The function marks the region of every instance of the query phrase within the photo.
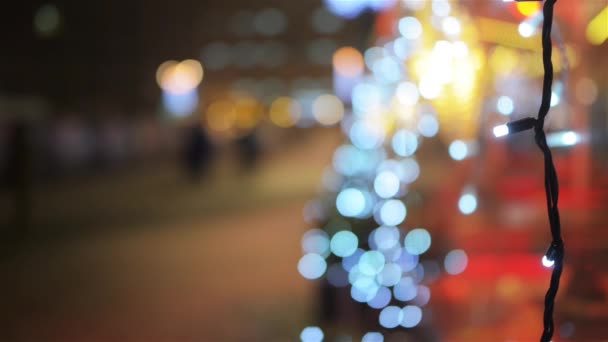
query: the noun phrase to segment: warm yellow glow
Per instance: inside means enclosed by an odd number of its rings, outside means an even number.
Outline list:
[[[362,74],[364,70],[364,62],[362,54],[359,51],[352,47],[342,47],[335,52],[333,56],[333,63],[334,69],[339,75],[350,78],[358,76]]]
[[[237,128],[244,129],[251,129],[257,125],[262,116],[262,112],[263,108],[261,103],[253,97],[242,97],[237,100],[235,105],[236,117],[236,124]]]
[[[177,67],[183,70],[179,70],[185,73],[189,73],[189,74],[195,84],[195,87],[199,85],[203,78],[203,68],[200,62],[192,59],[188,59],[181,62]]]
[[[283,128],[292,127],[299,119],[301,115],[302,111],[302,107],[299,102],[291,98],[287,97],[279,97],[271,104],[270,108],[269,115],[271,122],[278,126]]]
[[[526,1],[528,2],[517,2],[516,4],[518,12],[523,15],[527,17],[537,14],[541,9],[541,3],[539,2],[532,2]]]
[[[415,115],[416,114],[414,105],[403,104],[396,96],[391,100],[390,107],[390,112],[400,127],[412,128],[414,126],[416,118]]]
[[[489,18],[480,17],[478,20],[479,30],[479,40],[484,42],[495,43],[503,46],[536,51],[540,51],[542,46],[541,41],[541,36],[539,35],[527,38],[522,37],[519,33],[518,28],[518,24],[507,22]]]
[[[312,109],[313,115],[318,122],[323,125],[333,125],[339,122],[343,118],[344,114],[344,106],[341,100],[334,95],[329,94],[325,94],[320,96],[314,101]]]
[[[417,53],[417,58],[412,59],[412,65],[414,73],[414,74],[418,79],[422,78],[422,77],[426,71],[427,70],[431,67],[430,60],[430,53],[427,51],[419,51],[421,52]]]
[[[604,43],[608,38],[608,5],[595,17],[591,20],[586,30],[586,35],[587,39],[591,44],[596,45],[600,45]]]
[[[182,94],[191,91],[199,85],[203,78],[203,69],[201,63],[195,60],[190,59],[180,62],[171,60],[163,63],[158,67],[156,74],[156,80],[159,86],[165,91],[176,94]]]
[[[517,35],[517,26],[493,20],[485,23],[492,30],[490,34],[478,31],[473,22],[464,17],[461,21],[462,31],[459,41],[438,40],[438,36],[424,35],[421,50],[414,55],[407,63],[413,79],[418,85],[420,96],[432,102],[440,125],[439,134],[442,140],[451,141],[458,139],[469,139],[477,135],[479,109],[483,96],[480,92],[481,88],[481,73],[487,61],[483,48],[479,45],[480,35],[486,34],[487,40],[500,40],[511,32]],[[411,126],[412,121],[417,121],[419,117],[414,109],[407,106],[392,106],[393,114],[399,125]],[[510,52],[514,50],[502,48],[494,59],[494,65],[509,69],[515,68],[518,62],[516,54]],[[508,31],[500,31],[506,27]]]
[[[517,67],[521,61],[517,53],[514,49],[509,48],[500,46],[497,46],[491,54],[489,60],[489,65],[493,72],[498,75],[508,75],[512,73]]]
[[[167,72],[175,67],[178,63],[179,62],[172,60],[171,60],[163,62],[157,69],[156,74],[156,79],[157,83],[160,88],[163,88],[164,80],[165,76]]]
[[[235,106],[232,102],[225,100],[219,100],[210,104],[207,110],[206,115],[206,121],[209,128],[215,131],[223,132],[228,130],[232,128],[235,124],[236,120],[236,111]]]

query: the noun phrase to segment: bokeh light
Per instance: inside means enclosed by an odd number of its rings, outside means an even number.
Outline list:
[[[517,2],[516,5],[517,11],[522,15],[526,17],[532,16],[537,14],[541,9],[541,5],[539,2],[533,1],[529,1],[525,2]]]
[[[285,31],[287,26],[287,18],[284,13],[280,10],[275,8],[270,8],[259,11],[255,16],[253,23],[254,29],[260,34],[266,36],[274,36],[279,34]]]
[[[330,247],[330,243],[328,235],[325,231],[318,229],[311,229],[304,234],[302,238],[302,248],[305,253],[313,253],[318,254],[323,256],[327,256],[329,252]]]
[[[413,11],[419,11],[425,8],[425,6],[427,3],[427,1],[411,0],[402,0],[403,3],[405,7],[406,8]]]
[[[390,290],[386,287],[380,287],[376,293],[376,295],[371,299],[367,302],[370,307],[376,309],[381,309],[387,306],[390,302],[392,298],[392,295]]]
[[[403,74],[401,64],[402,63],[391,57],[383,57],[372,65],[372,71],[378,82],[384,84],[395,83],[399,82],[402,78]]]
[[[336,205],[337,209],[343,216],[348,217],[357,217],[363,214],[365,210],[366,206],[366,200],[365,196],[361,190],[354,188],[348,188],[341,191],[338,195],[336,199]]]
[[[415,159],[411,158],[407,158],[402,160],[399,164],[399,168],[400,176],[401,180],[406,184],[410,184],[417,180],[420,174],[420,168],[418,163]]]
[[[303,329],[300,335],[301,342],[322,342],[324,338],[324,334],[321,328],[315,326],[311,326]]]
[[[398,283],[394,285],[393,291],[394,293],[394,297],[398,300],[404,302],[413,300],[417,294],[417,287],[412,278],[406,276],[401,279]]]
[[[459,36],[462,30],[462,26],[460,22],[457,18],[449,16],[445,18],[444,18],[442,22],[442,29],[447,36],[450,37],[455,38]]]
[[[384,337],[381,333],[377,332],[368,332],[362,337],[362,341],[360,342],[384,342]]]
[[[564,147],[573,146],[577,144],[583,140],[583,137],[579,134],[575,132],[571,131],[563,131],[559,132],[554,132],[548,133],[546,137],[548,146],[551,147]]]
[[[608,21],[608,6],[606,6],[590,21],[586,29],[586,37],[588,42],[594,45],[600,45],[604,43],[608,38],[608,28],[606,24]]]
[[[400,19],[398,23],[398,29],[401,35],[407,39],[413,40],[421,37],[423,31],[422,26],[420,22],[417,18],[413,17],[405,17]]]
[[[351,78],[357,77],[363,73],[364,68],[364,64],[363,57],[360,52],[356,49],[352,47],[342,47],[335,52],[333,56],[333,66],[336,73],[344,77]]]
[[[460,198],[458,202],[458,207],[462,214],[469,215],[473,213],[477,208],[477,197],[472,193],[464,193]]]
[[[356,235],[350,231],[340,231],[335,234],[331,239],[330,245],[331,251],[335,255],[343,258],[348,257],[352,255],[357,251],[358,243],[358,239]]]
[[[377,293],[379,289],[378,285],[374,283],[373,278],[367,277],[361,277],[355,282],[351,288],[351,298],[358,302],[362,303],[366,303],[370,301],[374,298]]]
[[[389,306],[385,308],[380,312],[379,321],[380,325],[386,328],[392,329],[398,327],[401,323],[403,319],[403,313],[402,309],[396,306]]]
[[[310,253],[302,256],[298,264],[298,270],[301,275],[305,278],[311,280],[320,278],[325,272],[327,268],[327,264],[324,258],[320,255],[314,253]]]
[[[462,273],[466,268],[468,264],[468,257],[465,251],[459,249],[453,250],[449,252],[446,256],[444,260],[444,267],[447,273],[452,275],[456,275]]]
[[[190,92],[199,85],[203,78],[203,69],[201,63],[195,60],[189,59],[181,62],[173,61],[168,61],[161,64],[158,68],[156,74],[156,79],[159,86],[161,88],[165,91],[174,94],[182,94]]]
[[[415,153],[418,148],[418,138],[415,134],[408,130],[403,129],[398,131],[393,135],[392,142],[392,147],[394,152],[398,155],[402,157],[407,157],[411,156]]]
[[[407,233],[404,241],[404,245],[407,252],[414,255],[419,255],[424,253],[430,248],[431,244],[431,237],[429,233],[426,229],[420,228],[416,228]]]
[[[312,108],[313,116],[321,125],[328,126],[333,125],[337,123],[343,118],[344,114],[344,105],[340,99],[334,95],[328,94],[324,94],[315,99]]]
[[[385,95],[383,91],[378,85],[370,82],[360,82],[352,89],[352,103],[354,114],[358,116],[362,116],[379,109],[383,101]]]
[[[419,92],[417,87],[414,83],[406,81],[399,84],[396,90],[396,94],[397,98],[402,104],[409,105],[414,105],[418,103],[419,97]]]
[[[524,22],[520,23],[518,27],[518,31],[522,37],[527,38],[532,37],[536,31],[534,26],[525,20]]]
[[[430,76],[424,76],[419,83],[419,91],[421,96],[426,99],[431,100],[437,99],[441,95],[442,87],[438,80]]]
[[[323,7],[319,7],[313,11],[311,18],[311,24],[314,30],[319,33],[324,34],[330,34],[335,33],[341,29],[344,25],[344,20],[334,15],[325,8]]]
[[[302,114],[302,107],[300,103],[294,99],[287,97],[279,97],[273,101],[270,107],[269,113],[269,117],[272,123],[280,127],[286,128],[294,126],[295,124],[300,118]]]
[[[325,6],[334,14],[338,16],[347,18],[351,19],[357,16],[366,8],[367,4],[367,0],[324,0]]]
[[[368,251],[363,253],[359,260],[358,266],[361,273],[367,276],[374,276],[380,273],[383,269],[385,265],[385,259],[384,255],[380,252],[376,251]]]
[[[463,160],[467,157],[468,153],[468,149],[467,144],[460,140],[455,140],[450,144],[449,149],[449,154],[451,158],[458,161]]]
[[[388,200],[381,206],[380,211],[380,218],[383,224],[391,226],[395,226],[402,223],[406,217],[407,211],[406,207],[403,202],[399,200],[394,199],[392,200]]]
[[[433,115],[425,114],[420,119],[418,123],[418,132],[425,137],[433,137],[438,134],[439,128],[439,124],[437,120]]]
[[[414,46],[416,43],[416,41],[409,40],[404,37],[400,37],[395,39],[392,46],[393,51],[394,55],[402,60],[406,60],[413,54],[415,50]]]
[[[354,145],[359,148],[365,150],[371,150],[377,148],[381,146],[385,138],[385,133],[380,126],[371,121],[357,120],[351,127],[349,132],[349,136]]]
[[[394,196],[399,192],[400,186],[400,182],[399,177],[394,173],[389,171],[379,172],[374,181],[374,189],[377,194],[382,198],[390,198]]]
[[[333,165],[336,171],[342,175],[351,176],[359,174],[365,174],[373,170],[377,164],[378,160],[382,157],[381,154],[370,151],[363,151],[351,145],[343,145],[338,148],[334,154],[333,161]]]
[[[395,227],[385,226],[380,226],[372,232],[370,236],[377,249],[384,251],[396,247],[399,243],[400,236],[399,228]]]
[[[357,266],[361,256],[362,256],[364,252],[362,249],[358,248],[353,254],[347,257],[343,258],[342,263],[343,268],[347,271],[350,272],[356,267],[358,268],[358,266]]]
[[[408,272],[414,269],[418,264],[419,257],[418,255],[410,254],[406,249],[402,250],[396,262],[399,264],[403,272]]]
[[[422,310],[418,307],[413,305],[409,305],[402,308],[402,313],[403,311],[401,325],[406,328],[412,328],[417,326],[421,322],[422,318]]]
[[[235,124],[237,128],[246,130],[254,128],[258,124],[262,117],[263,113],[263,109],[262,105],[256,98],[249,96],[243,96],[236,99],[235,104],[236,120]]]
[[[500,114],[505,115],[507,116],[512,114],[514,110],[514,103],[512,99],[510,97],[506,96],[500,96],[497,101],[497,105],[496,106],[497,110]]]
[[[448,0],[433,0],[432,3],[432,11],[434,15],[442,17],[447,16],[450,14],[451,10],[451,6]]]
[[[424,306],[428,304],[431,298],[431,293],[430,288],[424,285],[418,285],[416,289],[417,294],[415,298],[413,299],[412,303],[420,307]]]
[[[235,124],[236,120],[236,109],[234,105],[235,104],[228,100],[218,100],[211,103],[207,109],[205,116],[208,127],[214,131],[223,132],[227,131],[233,128]]]
[[[51,4],[45,4],[39,8],[35,13],[33,23],[35,32],[40,36],[45,38],[49,38],[57,34],[59,30],[61,22],[61,17],[60,13],[58,9],[55,5]]]
[[[220,41],[210,43],[204,47],[201,53],[201,58],[207,69],[214,70],[221,70],[229,66],[231,63],[232,54],[230,46],[224,42]]]
[[[550,106],[553,107],[557,106],[561,101],[561,96],[557,93],[559,92],[553,91],[551,95]]]
[[[589,78],[583,77],[576,82],[575,89],[576,98],[584,105],[589,105],[593,104],[596,100],[598,96],[598,87],[595,81]]]
[[[397,264],[393,263],[389,263],[384,266],[382,271],[378,274],[377,279],[378,283],[384,286],[393,286],[397,284],[401,280],[402,272],[401,267]]]
[[[198,105],[199,101],[198,92],[194,89],[187,92],[175,93],[164,91],[162,93],[162,99],[164,108],[172,115],[176,117],[184,117],[193,113],[196,109]]]

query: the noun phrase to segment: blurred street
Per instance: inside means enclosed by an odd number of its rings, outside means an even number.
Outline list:
[[[314,197],[323,170],[330,161],[332,151],[339,138],[333,131],[320,131],[263,160],[257,171],[244,177],[234,174],[228,159],[220,161],[212,176],[198,184],[187,183],[173,163],[66,186],[43,187],[35,196],[34,226],[43,228],[32,232],[31,242],[11,258],[2,260],[2,316],[4,341],[203,341],[248,340],[266,341],[289,340],[298,333],[302,321],[310,316],[315,304],[313,284],[300,277],[295,266],[300,256],[300,237],[306,226],[302,219],[302,210],[306,201]]]

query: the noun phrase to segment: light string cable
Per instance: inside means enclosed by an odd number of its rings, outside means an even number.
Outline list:
[[[546,255],[547,259],[554,261],[554,267],[551,276],[550,285],[545,297],[545,304],[543,320],[543,332],[540,339],[541,342],[550,342],[554,332],[554,323],[553,316],[555,300],[559,287],[563,266],[563,260],[565,252],[564,245],[561,235],[561,229],[558,205],[559,184],[557,175],[553,161],[551,151],[547,143],[545,134],[543,129],[545,118],[549,111],[552,94],[553,71],[551,31],[552,27],[554,6],[557,0],[546,0],[543,9],[544,18],[542,35],[543,57],[544,74],[542,100],[535,126],[535,139],[544,156],[545,172],[545,182],[546,198],[552,241]]]
[[[550,261],[554,263],[549,287],[545,296],[543,323],[543,332],[540,339],[541,342],[550,342],[554,333],[554,322],[553,317],[555,300],[559,287],[563,266],[563,262],[565,251],[561,233],[560,219],[558,208],[558,196],[559,190],[557,174],[554,165],[551,151],[547,143],[544,128],[544,122],[550,108],[552,93],[552,86],[554,73],[552,61],[552,45],[551,36],[554,6],[557,0],[545,0],[543,8],[542,49],[544,73],[542,97],[537,119],[530,117],[510,122],[504,128],[495,129],[495,135],[502,135],[515,133],[534,128],[536,143],[544,155],[545,186],[547,207],[552,241],[545,256]]]

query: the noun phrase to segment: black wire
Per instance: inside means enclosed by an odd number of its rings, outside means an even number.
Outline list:
[[[543,25],[542,38],[544,76],[542,98],[534,129],[536,143],[544,155],[545,181],[546,200],[550,227],[552,238],[552,242],[546,255],[548,259],[554,261],[554,266],[551,277],[550,285],[545,297],[545,304],[543,320],[543,331],[540,342],[550,342],[554,332],[554,323],[553,316],[555,300],[559,287],[560,280],[563,268],[564,246],[562,238],[558,206],[558,198],[559,190],[558,179],[552,157],[551,151],[547,143],[545,134],[543,129],[545,118],[549,111],[552,94],[552,88],[553,76],[551,31],[552,27],[554,6],[557,0],[546,0],[543,9],[544,20]]]

